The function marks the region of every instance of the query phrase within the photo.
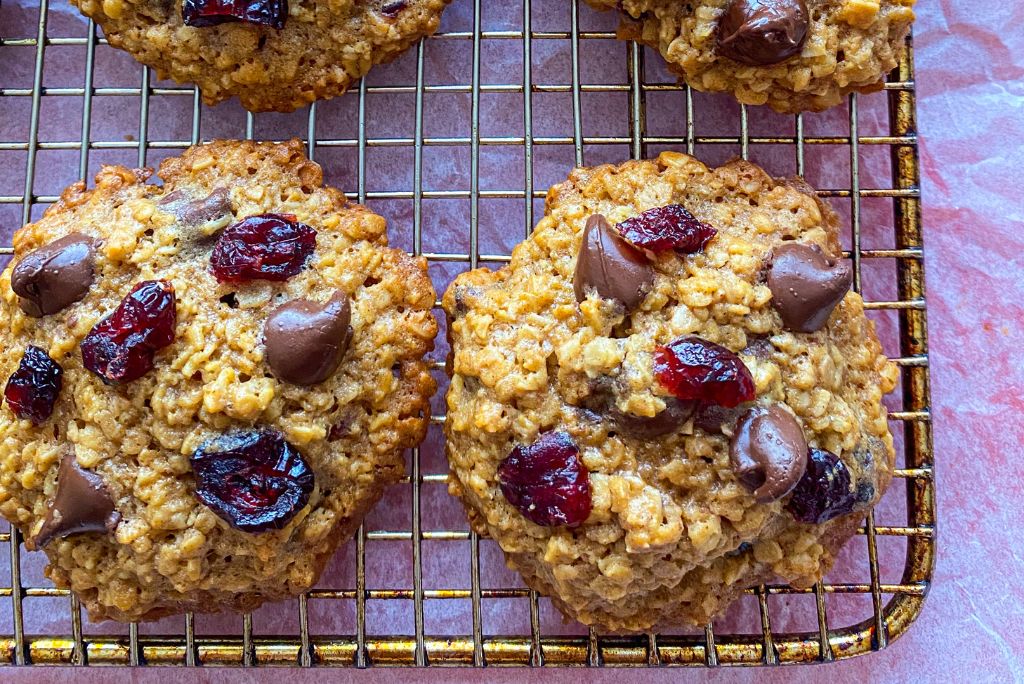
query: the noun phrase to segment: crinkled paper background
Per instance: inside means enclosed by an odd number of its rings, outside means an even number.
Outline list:
[[[586,673],[587,680],[660,676],[773,681],[963,680],[1024,680],[1024,581],[1018,535],[1024,523],[1022,445],[1024,441],[1024,364],[1018,350],[1024,327],[1024,213],[1020,170],[1024,165],[1024,3],[919,0],[915,37],[925,232],[935,452],[939,508],[939,562],[924,613],[906,635],[883,652],[834,665],[770,671]],[[423,135],[440,141],[423,150],[422,251],[463,255],[470,251],[470,94],[455,88],[425,94]],[[478,251],[482,256],[504,254],[523,236],[530,220],[521,197],[501,197],[524,189],[522,144],[503,144],[499,138],[524,135],[522,94],[493,87],[480,97],[480,135],[494,140],[481,147]],[[365,184],[370,206],[390,219],[393,243],[413,249],[413,172],[414,94],[401,89],[367,96],[366,137],[389,141],[366,149]],[[89,137],[107,143],[89,154],[89,177],[101,163],[139,164],[137,140],[181,141],[192,137],[192,97],[151,96],[145,118],[138,96],[94,97]],[[572,104],[567,91],[534,95],[533,135],[552,140],[534,148],[534,188],[541,190],[562,179],[574,162]],[[586,145],[585,163],[618,162],[629,156],[628,93],[594,91],[580,98],[585,136],[623,136],[623,144]],[[468,541],[423,541],[425,588],[470,588]],[[373,541],[367,545],[368,588],[412,587],[411,544],[400,541]],[[427,84],[467,84],[471,70],[471,41],[447,40],[426,43],[424,77]],[[581,46],[581,81],[588,84],[626,82],[626,45],[588,39]],[[52,97],[42,99],[39,135],[41,141],[78,140],[82,134],[82,97]],[[484,40],[481,55],[482,84],[522,83],[522,41]],[[807,146],[805,175],[818,188],[848,188],[851,169],[846,147]],[[39,152],[34,188],[36,195],[54,195],[79,177],[78,149]],[[190,677],[181,671],[34,671],[0,673],[0,680],[93,682],[112,677],[145,680]],[[358,98],[352,94],[317,106],[317,138],[356,139]],[[736,135],[739,109],[726,96],[695,97],[697,136]],[[46,52],[44,87],[82,87],[85,47],[53,45]],[[533,82],[568,84],[572,72],[567,41],[533,41]],[[95,87],[139,87],[143,72],[127,55],[102,45],[96,51]],[[466,530],[463,514],[438,483],[425,483],[421,523],[424,530]],[[469,600],[426,601],[425,629],[428,634],[467,634],[472,626]],[[339,145],[315,150],[329,183],[359,193],[357,148]],[[484,601],[484,632],[530,632],[526,599],[491,599]],[[648,135],[684,136],[685,117],[678,94],[650,93]],[[411,601],[368,601],[369,633],[413,633]],[[247,116],[234,102],[201,110],[199,137],[242,137]],[[890,200],[866,198],[861,218],[865,248],[892,247]],[[352,633],[354,602],[310,601],[311,633]],[[409,530],[409,491],[396,486],[367,519],[367,530]],[[26,630],[68,632],[67,599],[33,598],[26,603]],[[812,596],[772,597],[772,622],[779,628],[816,629]],[[0,50],[0,88],[31,88],[35,47]],[[0,98],[0,143],[28,139],[30,97]],[[0,36],[35,36],[38,3],[4,1],[0,9]],[[307,111],[256,116],[253,135],[264,139],[308,134]],[[295,634],[299,628],[294,604],[266,606],[254,614],[255,634]],[[883,188],[888,181],[888,147],[861,146],[860,186]],[[0,148],[0,196],[24,192],[25,153]],[[521,586],[489,541],[481,544],[482,586]],[[520,30],[522,3],[482,3],[484,31]],[[862,537],[850,544],[831,580],[867,581],[866,546]],[[533,30],[567,30],[569,3],[564,0],[536,0]],[[355,574],[354,544],[341,549],[321,580],[322,587],[352,588]],[[751,158],[778,176],[795,173],[792,151],[781,146],[751,145]],[[370,86],[415,84],[415,54],[372,72]],[[849,111],[845,107],[806,118],[806,135],[847,135]],[[49,36],[84,36],[84,22],[61,0],[51,5]],[[833,625],[870,615],[870,596],[837,597],[828,605]],[[860,135],[886,133],[883,95],[861,97]],[[865,291],[873,299],[893,298],[892,266],[865,263]],[[792,118],[750,109],[750,135],[792,134]],[[728,613],[718,629],[760,630],[756,601],[747,597]],[[473,2],[454,0],[441,30],[473,31]],[[421,454],[423,473],[445,472],[439,429],[434,426]],[[882,582],[899,580],[904,546],[882,539]],[[240,631],[240,617],[196,616],[197,635]],[[0,237],[6,245],[21,221],[21,205],[0,204]],[[697,145],[697,156],[717,164],[739,153],[738,145]],[[543,633],[582,633],[579,625],[565,625],[544,601]],[[40,553],[23,557],[24,585],[42,585]],[[583,30],[611,30],[614,21],[582,7],[580,19]],[[183,620],[177,617],[141,627],[142,634],[182,634]],[[464,264],[432,264],[432,274],[440,290]],[[875,317],[893,355],[895,316],[882,311]],[[878,518],[899,520],[903,498],[885,497]],[[261,681],[306,679],[308,672],[245,673]],[[533,679],[553,673],[490,671],[486,679]],[[646,58],[647,81],[668,80],[656,54]],[[157,142],[145,156],[148,166],[177,151]],[[482,677],[480,673],[445,670],[432,676],[459,681]],[[0,599],[0,632],[11,633],[9,599]],[[121,625],[86,625],[86,634],[125,634]],[[190,676],[217,681],[233,673],[206,671]],[[386,679],[400,674],[378,670],[361,676]],[[849,218],[849,200],[835,201],[839,211]],[[334,671],[319,675],[342,679],[356,673]],[[585,675],[577,670],[559,675],[573,681]],[[536,200],[533,221],[543,210]]]

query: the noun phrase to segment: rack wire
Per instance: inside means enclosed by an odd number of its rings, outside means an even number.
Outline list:
[[[848,255],[872,315],[891,316],[895,360],[901,371],[901,390],[889,418],[902,453],[889,496],[897,522],[876,525],[877,512],[869,513],[859,535],[866,547],[866,576],[853,582],[827,580],[805,591],[773,583],[748,590],[755,608],[692,633],[620,636],[555,627],[544,599],[508,578],[493,580],[481,569],[491,543],[454,524],[431,530],[424,513],[446,495],[439,434],[444,415],[432,415],[431,437],[409,456],[409,477],[397,487],[406,517],[398,529],[367,522],[343,553],[355,552],[351,586],[338,589],[318,587],[295,601],[298,633],[262,635],[257,627],[263,613],[233,617],[235,628],[206,636],[191,613],[158,635],[132,623],[125,634],[91,634],[76,598],[25,574],[28,561],[17,529],[0,534],[9,556],[9,574],[0,590],[0,664],[314,666],[437,665],[763,665],[828,662],[881,649],[905,632],[920,612],[931,580],[935,554],[935,508],[912,43],[880,95],[849,97],[845,131],[813,133],[814,116],[774,117],[787,122],[787,131],[757,134],[762,112],[724,105],[736,133],[698,134],[705,106],[722,108],[723,99],[708,99],[667,77],[656,56],[634,44],[616,43],[609,28],[587,29],[594,16],[575,0],[526,0],[513,16],[506,12],[496,28],[488,28],[483,0],[455,0],[449,12],[465,19],[464,26],[449,27],[416,46],[396,73],[412,82],[373,83],[373,75],[340,100],[356,123],[354,133],[326,134],[339,117],[323,102],[285,120],[274,119],[267,135],[257,135],[266,116],[237,112],[236,126],[217,136],[277,138],[298,126],[312,159],[337,156],[340,178],[327,179],[346,188],[352,198],[409,220],[412,234],[398,239],[412,252],[427,257],[439,288],[459,270],[507,262],[510,247],[489,237],[484,203],[517,201],[525,238],[534,224],[546,186],[535,172],[548,148],[570,149],[566,162],[580,165],[613,155],[644,157],[659,149],[756,156],[761,149],[784,149],[797,175],[811,170],[811,149],[841,150],[849,163],[845,182],[819,193],[846,203]],[[194,88],[156,83],[146,67],[132,66],[138,85],[104,85],[96,66],[107,45],[92,22],[81,21],[69,37],[65,12],[58,32],[49,0],[20,7],[33,15],[35,33],[10,34],[17,7],[0,7],[0,125],[23,116],[29,121],[23,136],[0,142],[0,217],[19,225],[32,220],[57,194],[37,190],[44,153],[77,155],[77,178],[85,179],[103,154],[120,154],[141,167],[205,139],[203,120],[211,115]],[[399,541],[411,556],[411,581],[394,588],[377,587],[370,547]],[[468,135],[430,133],[427,100],[438,94],[468,99]],[[411,133],[374,135],[374,95],[412,96]],[[468,203],[468,234],[462,246],[438,249],[431,237],[438,230],[434,202]],[[587,133],[587,103],[591,95],[624,99],[626,134]],[[490,188],[481,159],[491,147],[514,151],[523,172],[520,188]],[[430,189],[434,147],[469,154],[468,172],[456,181],[469,187]],[[469,82],[432,80],[430,52],[446,44],[470,54]],[[424,576],[431,557],[427,543],[469,566],[469,587],[454,588]],[[192,107],[186,134],[161,139],[153,135],[157,107],[167,100]],[[393,151],[411,165],[411,188],[387,188],[370,155],[380,149]],[[47,55],[64,48],[75,48],[83,85],[48,85]],[[522,112],[512,134],[485,135],[495,109],[482,100],[493,95],[515,97]],[[123,101],[138,107],[137,128],[104,136],[99,103]],[[52,101],[72,102],[80,123],[77,136],[42,134],[50,118],[41,114]],[[497,45],[516,48],[521,78],[489,83],[490,50]],[[556,134],[541,134],[539,97],[567,97],[571,114]],[[587,78],[589,61],[581,53],[602,40],[600,58],[624,65],[619,83]],[[471,610],[441,635],[426,618],[435,605],[469,600]],[[66,617],[49,620],[46,631],[32,631],[33,603],[44,600],[67,602]],[[523,626],[515,633],[484,627],[495,601],[515,602],[522,615],[499,622]],[[351,629],[318,630],[309,615],[322,608],[353,613]],[[374,624],[368,613],[384,603],[410,626],[404,633]],[[881,114],[882,129],[864,135],[860,111],[869,100]],[[782,619],[800,597],[813,601],[808,625]],[[28,55],[30,83],[11,83],[14,50]],[[887,202],[887,211],[872,213],[870,233],[886,235],[883,245],[867,245],[866,202]],[[569,5],[552,26],[538,27],[536,17],[551,4]],[[885,157],[883,175],[865,183],[867,159],[880,150]],[[655,134],[653,99],[671,119],[673,134]],[[879,552],[888,539],[902,541],[902,557]],[[442,344],[433,366],[444,389]],[[562,79],[549,78],[551,64],[561,65]],[[843,597],[867,599],[843,610]]]

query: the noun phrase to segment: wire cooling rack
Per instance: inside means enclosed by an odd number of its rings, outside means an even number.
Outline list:
[[[89,625],[76,599],[43,579],[41,554],[24,553],[16,529],[0,535],[10,566],[0,577],[0,664],[314,666],[435,665],[716,665],[826,662],[881,649],[904,632],[920,612],[930,582],[935,553],[935,517],[912,47],[879,94],[850,97],[846,105],[821,115],[782,116],[677,86],[655,53],[614,39],[614,17],[593,13],[573,0],[502,3],[454,0],[440,31],[389,67],[380,67],[348,95],[289,115],[249,115],[232,103],[206,108],[193,88],[155,81],[149,71],[108,46],[94,27],[61,3],[8,3],[0,7],[0,221],[6,245],[14,228],[37,217],[66,184],[92,175],[102,162],[146,166],[210,137],[303,138],[331,182],[389,218],[393,242],[428,258],[439,292],[460,270],[505,262],[515,241],[527,236],[540,213],[545,189],[576,164],[620,161],[676,148],[715,164],[736,155],[755,160],[777,175],[804,174],[848,221],[844,244],[887,351],[901,368],[901,385],[889,407],[899,454],[895,482],[823,583],[805,591],[774,584],[753,588],[721,619],[698,630],[634,637],[611,636],[559,621],[550,605],[503,568],[494,543],[476,537],[446,493],[439,393],[427,441],[409,455],[409,478],[394,487],[308,595],[241,616],[184,615],[147,625]],[[433,365],[443,389],[444,342],[439,342]]]

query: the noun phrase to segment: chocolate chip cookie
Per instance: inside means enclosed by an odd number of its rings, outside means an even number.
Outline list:
[[[110,43],[129,52],[139,61],[155,69],[159,77],[198,84],[205,102],[211,105],[236,95],[249,111],[290,111],[317,100],[341,95],[374,65],[392,60],[418,40],[435,32],[448,0],[196,0],[71,0],[85,15],[99,23]]]
[[[673,0],[586,0],[597,9],[621,9],[623,19],[618,33],[621,38],[635,40],[659,50],[671,69],[693,88],[704,91],[730,91],[742,104],[766,104],[778,112],[819,111],[836,105],[850,92],[869,92],[881,89],[885,74],[896,67],[912,22],[914,0],[698,0],[686,3]]]
[[[385,220],[324,185],[320,167],[304,157],[300,141],[279,144],[223,141],[191,148],[160,165],[161,186],[146,182],[152,171],[104,166],[90,190],[82,182],[69,187],[43,217],[15,234],[13,263],[0,275],[0,378],[7,379],[0,414],[0,513],[21,531],[29,548],[46,551],[52,582],[78,594],[92,619],[144,620],[182,611],[249,610],[268,600],[296,595],[312,586],[337,545],[349,537],[386,487],[404,475],[403,449],[418,444],[426,429],[434,383],[425,359],[438,329],[431,312],[435,297],[423,260],[387,246]]]
[[[799,179],[776,179],[744,160],[711,169],[690,156],[666,151],[658,159],[576,170],[548,193],[544,219],[501,270],[478,269],[459,276],[443,296],[452,346],[446,429],[451,492],[463,501],[474,529],[495,539],[530,587],[550,596],[566,616],[613,631],[641,631],[681,623],[704,624],[747,588],[776,577],[802,588],[818,581],[891,479],[895,454],[881,397],[895,387],[897,368],[884,357],[860,296],[851,291],[851,267],[841,257],[836,213]]]

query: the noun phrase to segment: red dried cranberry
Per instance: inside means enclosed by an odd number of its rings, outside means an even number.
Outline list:
[[[207,442],[198,448],[190,459],[194,473],[196,497],[234,528],[248,532],[259,532],[271,529],[281,529],[307,504],[314,485],[314,474],[300,452],[274,429],[230,434]]]
[[[844,462],[835,453],[811,447],[808,451],[808,459],[805,472],[794,489],[786,508],[797,521],[810,524],[818,524],[826,522],[841,515],[853,512],[858,504],[857,490],[853,487],[850,472]]]
[[[175,340],[176,312],[175,292],[172,283],[163,280],[141,281],[121,302],[115,311],[95,325],[80,344],[84,366],[101,377],[107,384],[120,384],[137,379],[153,368],[155,353],[171,344]]]
[[[27,346],[18,368],[10,377],[6,385],[4,394],[10,408],[19,419],[30,419],[34,425],[41,425],[51,416],[57,399],[62,387],[63,368],[38,346]]]
[[[717,230],[698,220],[683,205],[673,204],[651,209],[618,224],[616,228],[626,240],[638,247],[656,252],[672,249],[682,253],[693,253],[701,251],[709,240],[717,234]]]
[[[664,346],[657,347],[654,354],[654,371],[659,382],[676,397],[683,400],[707,402],[730,408],[755,398],[755,390],[752,376],[740,357],[723,347],[695,336],[683,336]]]
[[[579,525],[589,516],[592,506],[588,470],[579,457],[579,451],[571,436],[564,432],[547,432],[531,445],[517,445],[499,465],[497,472],[498,483],[506,499],[529,520],[539,525],[548,526],[566,525],[572,527]]]
[[[220,282],[243,282],[253,280],[284,281],[302,271],[316,244],[316,231],[310,226],[297,222],[292,214],[261,214],[247,217],[224,230],[215,245],[211,257],[212,271]]]
[[[184,24],[194,27],[207,27],[229,22],[240,22],[271,27],[277,29],[283,29],[288,12],[287,0],[183,0],[182,9],[182,17]]]

